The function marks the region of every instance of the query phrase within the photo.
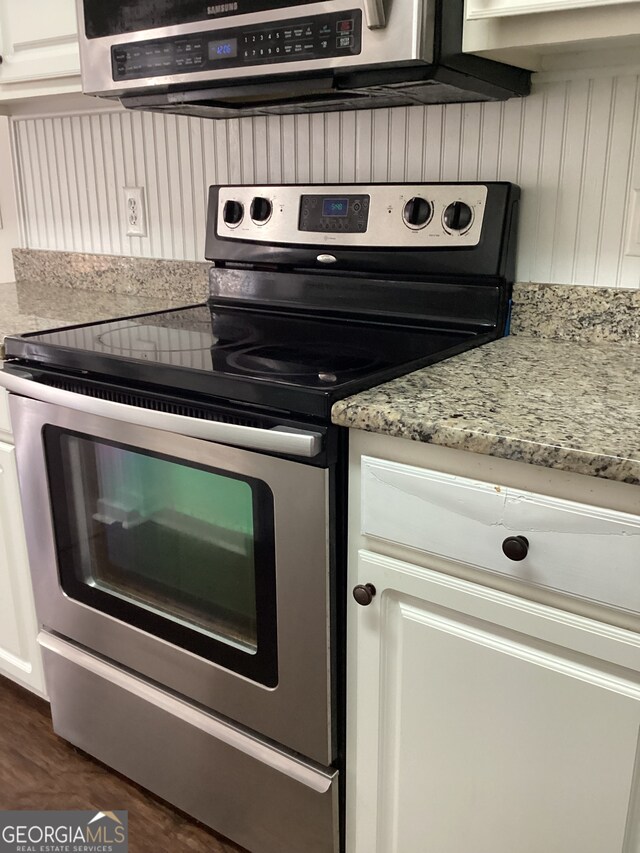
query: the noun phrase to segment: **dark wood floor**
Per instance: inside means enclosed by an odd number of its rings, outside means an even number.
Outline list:
[[[188,817],[57,737],[52,730],[48,704],[0,676],[0,809],[124,809],[129,811],[129,853],[243,853],[243,849],[216,835]]]

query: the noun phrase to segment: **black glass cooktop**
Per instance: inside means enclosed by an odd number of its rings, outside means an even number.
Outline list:
[[[485,341],[483,336],[467,331],[392,326],[348,318],[337,319],[202,305],[182,309],[7,338],[6,354],[47,365],[143,384],[170,388],[174,391],[203,394],[311,415],[328,416],[333,401]]]

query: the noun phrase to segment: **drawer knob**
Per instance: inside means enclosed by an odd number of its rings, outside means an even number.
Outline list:
[[[353,596],[357,603],[362,606],[367,606],[371,604],[373,599],[376,594],[376,589],[374,585],[369,583],[370,584],[358,585],[353,588]]]
[[[525,559],[528,553],[529,547],[529,543],[527,538],[523,536],[512,536],[506,538],[502,544],[502,550],[506,557],[514,561],[520,561]]]

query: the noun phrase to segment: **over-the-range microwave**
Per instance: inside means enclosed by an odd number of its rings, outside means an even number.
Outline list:
[[[78,0],[82,78],[85,93],[120,99],[126,107],[219,118],[236,116],[384,107],[404,105],[504,99],[529,93],[530,72],[461,52],[465,0],[332,0],[294,3],[285,0]]]

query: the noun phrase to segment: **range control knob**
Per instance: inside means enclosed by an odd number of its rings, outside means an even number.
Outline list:
[[[443,220],[446,227],[452,231],[464,231],[471,223],[473,216],[471,208],[467,204],[457,201],[449,205],[445,210],[443,216]]]
[[[223,211],[223,219],[226,224],[233,227],[238,225],[242,221],[244,213],[244,208],[241,202],[233,200],[226,200]]]
[[[262,197],[254,197],[251,204],[250,213],[252,221],[257,224],[265,224],[271,216],[272,212],[272,203],[269,199]]]
[[[413,197],[404,205],[403,215],[403,219],[406,225],[411,228],[416,229],[424,227],[428,222],[432,215],[432,206],[429,201],[421,197]]]

